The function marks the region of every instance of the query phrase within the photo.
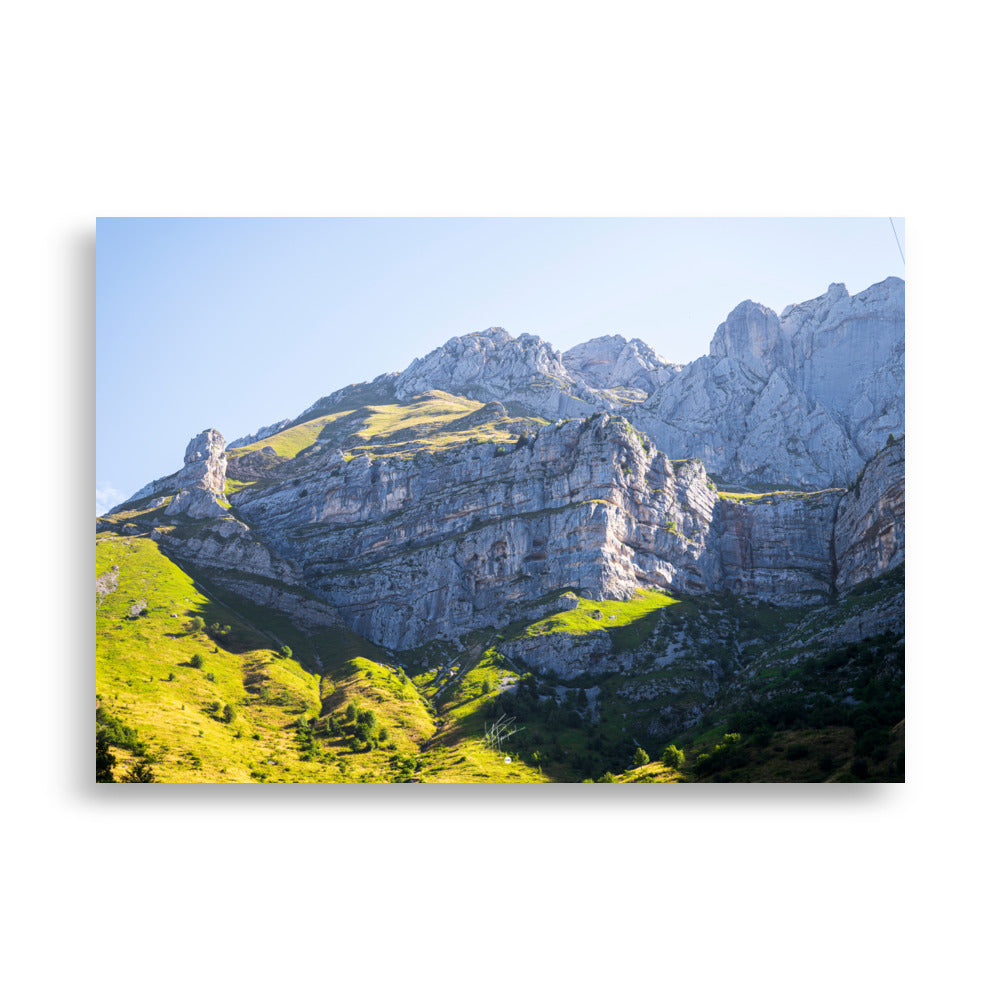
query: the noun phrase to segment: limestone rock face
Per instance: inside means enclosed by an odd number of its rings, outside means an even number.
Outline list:
[[[425,357],[414,361],[395,381],[395,398],[403,399],[434,389],[483,401],[498,399],[507,404],[516,403],[548,419],[588,415],[597,410],[613,410],[619,405],[614,398],[583,383],[564,366],[560,353],[538,337],[525,333],[515,338],[501,328],[491,328],[485,331],[454,338]]]
[[[272,446],[264,446],[263,448],[227,459],[227,471],[231,478],[243,481],[253,481],[269,472],[284,463],[287,459],[278,455]]]
[[[683,367],[666,361],[642,341],[613,336],[597,338],[561,354],[535,335],[512,336],[498,327],[456,338],[410,365],[402,374],[379,376],[370,387],[400,400],[435,389],[483,401],[498,400],[552,420],[600,412],[622,412],[671,457],[698,457],[712,476],[726,482],[790,485],[815,489],[848,484],[889,436],[904,433],[904,283],[892,277],[851,297],[843,284],[832,284],[823,296],[787,307],[781,314],[750,300],[740,303],[714,333],[708,354]],[[334,404],[336,394],[313,405],[299,420]]]
[[[738,360],[751,370],[767,376],[779,366],[787,366],[788,360],[787,343],[783,337],[778,317],[772,310],[747,299],[735,307],[724,322],[717,329],[710,345],[710,357],[729,357]]]
[[[596,600],[625,599],[644,586],[696,593],[724,590],[790,605],[825,601],[833,586],[832,531],[843,490],[739,502],[719,498],[700,461],[672,462],[621,418],[604,415],[546,426],[522,447],[507,451],[491,444],[466,446],[410,459],[360,456],[349,461],[339,452],[312,454],[292,461],[282,471],[285,478],[233,496],[234,508],[277,553],[299,565],[306,585],[338,608],[351,626],[367,637],[397,650],[481,628],[496,628],[530,607],[538,618],[562,587]]]
[[[225,492],[226,457],[226,443],[224,437],[217,430],[209,429],[202,432],[190,441],[184,455],[184,465],[201,477],[198,481],[209,491],[220,494]]]
[[[157,528],[158,542],[235,591],[308,622],[344,621],[367,638],[399,651],[483,629],[498,631],[515,619],[537,620],[559,608],[564,589],[594,600],[627,599],[643,586],[690,594],[724,591],[783,604],[817,604],[903,561],[903,444],[885,439],[903,431],[903,284],[890,279],[852,297],[841,284],[778,315],[750,301],[737,306],[715,333],[709,354],[686,366],[671,365],[638,340],[603,337],[560,354],[539,338],[492,329],[452,340],[406,369],[323,397],[299,418],[402,401],[433,389],[478,400],[486,405],[464,419],[485,425],[522,410],[554,421],[536,431],[532,420],[516,445],[443,442],[381,457],[323,437],[290,460],[263,446],[227,460],[223,435],[208,429],[189,442],[182,470],[149,485],[116,510],[138,511]],[[509,651],[569,676],[590,673],[610,658],[607,635],[580,638],[567,654],[565,638],[531,636]],[[727,482],[805,485],[796,495],[721,497],[709,475]],[[709,663],[697,681],[701,698],[719,678],[722,665]],[[250,485],[225,498],[226,472]],[[630,654],[617,652],[615,663],[628,670]]]
[[[193,488],[184,488],[170,502],[163,512],[168,516],[184,515],[191,518],[209,518],[225,516],[226,511],[215,494],[205,489]]]
[[[704,460],[710,474],[728,482],[755,482],[819,488],[849,483],[890,433],[898,435],[904,432],[904,284],[891,277],[851,298],[843,285],[832,285],[824,296],[786,308],[780,318],[771,310],[749,301],[739,304],[715,333],[709,355],[692,363],[627,414],[670,455],[691,455]]]
[[[108,513],[138,508],[145,501],[152,501],[158,498],[187,491],[189,495],[174,509],[173,513],[180,513],[193,503],[197,505],[199,510],[206,504],[224,497],[227,465],[225,439],[216,429],[207,429],[192,439],[186,448],[183,468],[172,475],[153,481]],[[197,495],[206,492],[211,496],[207,498]],[[215,516],[198,513],[191,516]]]
[[[233,497],[240,516],[266,534],[270,545],[299,564],[309,585],[339,608],[351,626],[374,640],[399,649],[481,627],[498,627],[516,606],[539,600],[562,586],[597,599],[627,598],[640,585],[703,587],[700,564],[715,499],[700,464],[690,463],[679,470],[623,420],[604,414],[588,421],[576,420],[545,427],[525,446],[505,452],[492,445],[473,445],[411,460],[358,457],[349,462],[317,456],[295,461],[295,480]]]
[[[647,395],[666,383],[682,369],[681,365],[668,362],[642,341],[636,338],[628,340],[619,335],[596,338],[562,353],[562,362],[567,371],[579,381],[595,389],[607,390],[624,387],[640,391]]]
[[[710,544],[719,559],[718,582],[738,595],[761,598],[783,604],[819,603],[829,597],[832,584],[831,537],[837,507],[843,495],[843,490],[832,489],[811,495],[764,499],[754,502],[720,501],[716,510]]]
[[[899,438],[877,453],[867,464],[855,487],[847,492],[838,510],[834,538],[835,580],[838,591],[844,591],[871,577],[892,569],[903,562],[905,553],[905,485],[904,440]]]

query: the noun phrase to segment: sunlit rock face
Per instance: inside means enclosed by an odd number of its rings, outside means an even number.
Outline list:
[[[605,415],[546,426],[523,446],[504,450],[492,444],[472,445],[404,460],[317,455],[295,463],[295,478],[233,499],[237,510],[276,550],[295,559],[310,586],[341,610],[347,622],[364,634],[397,648],[478,628],[499,626],[516,609],[566,586],[597,600],[629,598],[637,586],[708,586],[702,580],[705,543],[716,498],[699,462],[678,469],[623,419]]]
[[[710,354],[690,364],[627,415],[671,456],[690,455],[704,460],[710,474],[724,481],[798,485],[815,488],[848,484],[889,436],[904,433],[904,283],[891,277],[852,297],[841,284],[831,285],[825,296],[787,307],[780,316],[752,301],[739,304],[714,334]]]
[[[849,484],[888,436],[904,433],[904,282],[889,278],[851,297],[843,284],[832,284],[823,296],[786,307],[781,314],[750,300],[738,304],[714,333],[708,354],[683,367],[665,360],[641,340],[612,336],[597,338],[561,353],[539,338],[525,333],[516,338],[498,328],[454,338],[392,378],[392,391],[399,400],[434,388],[484,401],[496,399],[550,419],[588,415],[596,411],[621,412],[671,457],[697,457],[721,481],[821,488]]]
[[[751,301],[739,304],[715,333],[709,354],[686,366],[666,362],[640,341],[601,337],[561,354],[537,337],[492,330],[455,338],[406,369],[360,387],[368,407],[414,403],[413,395],[437,389],[486,404],[463,419],[483,428],[523,411],[553,422],[529,421],[515,445],[471,439],[374,456],[322,435],[293,458],[266,445],[227,458],[223,435],[208,429],[189,442],[180,471],[150,484],[116,510],[136,511],[157,530],[157,542],[256,602],[286,610],[304,624],[343,620],[366,637],[400,650],[558,611],[563,589],[595,600],[626,599],[645,586],[689,594],[723,592],[785,604],[817,604],[903,561],[904,471],[902,442],[886,440],[903,431],[903,284],[892,278],[853,297],[839,284],[820,297],[776,313]],[[714,482],[807,486],[799,495],[721,498]],[[585,673],[607,652],[594,637],[564,669]],[[335,412],[359,387],[348,387],[318,401],[297,419]],[[532,656],[559,659],[555,645],[530,640]],[[247,487],[225,492],[227,470]]]
[[[218,500],[224,497],[227,465],[226,442],[222,434],[214,429],[208,429],[193,437],[185,451],[183,467],[176,473],[151,482],[109,513],[140,508],[145,502],[166,496],[173,497],[174,508],[172,513],[181,513],[193,504],[196,512],[193,516],[214,516],[213,504],[218,506]]]
[[[598,390],[611,390],[628,387],[648,395],[667,382],[682,369],[681,365],[666,361],[644,342],[636,338],[628,341],[620,335],[597,338],[576,346],[562,354],[561,359],[566,370],[580,382]]]

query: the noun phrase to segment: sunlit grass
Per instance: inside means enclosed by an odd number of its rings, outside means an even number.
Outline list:
[[[561,633],[572,636],[582,636],[601,631],[609,631],[621,648],[633,648],[645,638],[655,623],[653,616],[655,612],[679,603],[679,599],[658,591],[639,589],[630,601],[595,601],[581,598],[575,608],[555,613],[522,628],[508,638],[515,639]]]
[[[349,415],[354,411],[348,410],[322,416],[284,429],[269,437],[245,446],[228,451],[228,457],[235,458],[268,447],[273,448],[277,455],[286,458],[291,458],[316,443],[322,431],[329,425]]]
[[[779,500],[816,498],[831,495],[840,495],[846,491],[842,488],[830,488],[825,490],[809,491],[781,490],[766,492],[745,492],[719,491],[718,496],[722,499],[738,502],[753,502],[761,500]]]

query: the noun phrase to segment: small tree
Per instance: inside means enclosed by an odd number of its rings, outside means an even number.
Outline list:
[[[353,701],[348,704],[345,713],[345,718],[348,723],[354,722],[357,716],[357,704]]]
[[[191,657],[190,664],[191,666],[197,669],[201,669],[204,664],[204,656],[200,653],[196,653]]]
[[[684,766],[685,760],[685,756],[682,750],[678,749],[674,744],[670,744],[663,750],[662,760],[664,764],[675,769],[680,769]]]
[[[648,764],[650,760],[648,753],[642,748],[638,747],[635,752],[632,763],[632,768],[637,768]]]
[[[135,762],[130,766],[123,779],[123,782],[130,783],[155,783],[155,778],[152,769],[149,764],[145,761],[140,760]]]
[[[188,627],[189,631],[193,634],[199,633],[204,629],[205,625],[204,619],[199,616],[194,616],[189,620]]]
[[[225,724],[228,724],[232,722],[235,714],[233,707],[229,704],[225,704],[222,715],[222,719]]]
[[[99,729],[96,738],[96,781],[100,783],[111,783],[115,781],[113,771],[116,761],[103,729]]]

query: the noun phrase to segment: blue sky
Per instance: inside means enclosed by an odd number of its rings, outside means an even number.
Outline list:
[[[100,513],[153,479],[179,469],[188,439],[211,425],[231,440],[284,417],[294,417],[317,398],[343,386],[402,368],[453,336],[493,326],[537,334],[561,350],[605,333],[642,338],[670,361],[688,362],[707,352],[713,331],[739,301],[751,298],[775,309],[822,294],[831,282],[844,282],[853,294],[890,275],[903,276],[903,266],[888,218],[836,219],[99,219],[97,225],[97,508]],[[905,252],[903,220],[895,219],[896,229]]]

